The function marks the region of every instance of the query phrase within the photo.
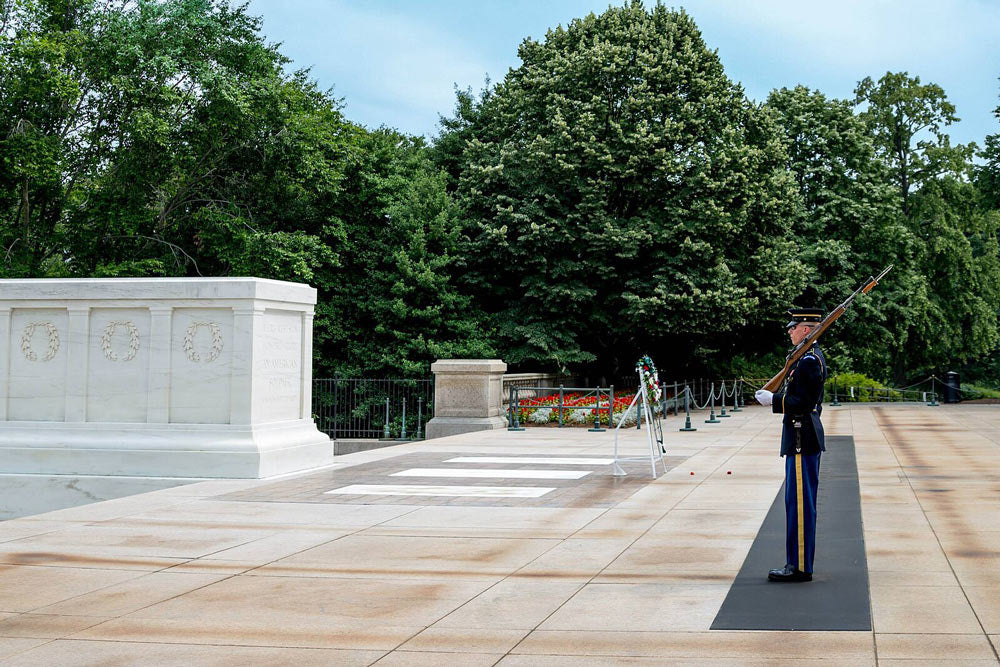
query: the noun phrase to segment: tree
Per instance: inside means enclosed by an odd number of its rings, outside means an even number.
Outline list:
[[[999,215],[981,210],[973,185],[952,177],[945,177],[926,184],[913,206],[914,224],[925,243],[919,260],[927,286],[925,301],[899,352],[907,357],[909,370],[942,368],[984,356],[995,349],[1000,339],[997,317],[1000,306],[1000,247],[998,243]]]
[[[310,205],[337,188],[336,161],[323,158],[336,155],[344,123],[335,104],[301,74],[288,78],[281,69],[288,61],[258,35],[259,21],[225,2],[206,0],[71,2],[13,0],[5,6],[0,42],[0,209],[5,275],[145,275],[224,274],[264,271],[268,276],[309,279],[315,268],[335,263],[335,253],[316,234],[324,224],[329,238],[339,233]]]
[[[888,73],[875,83],[869,77],[858,84],[856,102],[868,104],[861,115],[875,138],[880,153],[892,173],[906,225],[915,241],[907,266],[912,267],[906,282],[909,293],[899,300],[892,358],[892,377],[901,384],[909,373],[928,371],[946,364],[957,364],[986,354],[997,345],[998,335],[997,311],[1000,305],[995,287],[1000,281],[997,260],[997,228],[995,218],[983,214],[977,206],[978,194],[968,181],[975,144],[953,146],[943,128],[957,120],[954,108],[938,85],[920,83],[919,77],[911,78],[905,73]],[[930,138],[919,139],[921,131]]]
[[[772,91],[767,101],[767,108],[775,113],[784,131],[789,170],[795,175],[803,206],[792,227],[806,271],[807,285],[795,303],[833,309],[866,278],[891,263],[895,269],[870,297],[859,298],[822,343],[832,368],[859,371],[877,377],[888,377],[897,339],[897,322],[905,321],[904,310],[916,279],[912,259],[917,242],[901,218],[900,208],[888,166],[879,158],[874,141],[863,120],[854,113],[852,101],[830,99],[803,86]]]
[[[658,5],[647,11],[637,0],[549,31],[541,43],[527,38],[518,50],[522,63],[472,109],[461,97],[459,106],[466,140],[460,163],[458,191],[471,245],[469,282],[497,326],[505,360],[562,369],[595,360],[603,373],[631,372],[631,361],[641,351],[692,349],[704,362],[725,342],[725,333],[770,321],[804,285],[788,232],[796,198],[778,131],[771,116],[747,100],[740,87],[726,77],[717,55],[706,47],[691,17]],[[682,365],[679,355],[667,367]],[[442,139],[451,138],[446,124]]]
[[[921,84],[919,77],[909,77],[906,72],[887,72],[877,83],[867,76],[855,87],[856,103],[868,105],[862,115],[874,133],[880,152],[891,169],[899,190],[904,215],[910,215],[910,194],[924,182],[945,173],[963,175],[967,173],[970,159],[975,149],[975,144],[951,146],[949,137],[942,129],[959,120],[955,113],[955,107],[947,98],[942,88],[935,84]]]
[[[5,250],[2,276],[248,275],[313,283],[320,290],[315,345],[318,372],[344,371],[424,375],[435,356],[488,353],[488,331],[477,325],[474,306],[450,282],[461,261],[453,203],[445,192],[445,178],[429,164],[425,145],[391,131],[370,132],[346,121],[332,92],[319,90],[306,71],[285,73],[286,59],[259,34],[260,21],[224,0],[55,1],[13,0],[0,7],[0,240]]]
[[[976,184],[983,198],[983,204],[986,208],[995,210],[1000,208],[1000,133],[988,135],[985,139],[984,146],[980,156],[984,162],[976,170]],[[1000,106],[993,110],[995,116],[1000,120]]]
[[[353,163],[345,174],[344,189],[346,197],[338,211],[347,229],[343,253],[343,270],[322,281],[323,303],[317,308],[328,355],[320,361],[324,370],[349,374],[426,376],[430,363],[439,358],[493,356],[489,331],[468,294],[460,290],[453,277],[463,270],[461,231],[455,203],[447,191],[447,175],[433,167],[423,142],[386,129],[359,134]]]

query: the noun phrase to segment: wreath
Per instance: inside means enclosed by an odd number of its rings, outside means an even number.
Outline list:
[[[652,360],[648,355],[644,355],[637,363],[636,367],[640,375],[642,388],[646,393],[647,402],[651,406],[656,404],[661,398],[662,393],[659,384],[658,373]]]
[[[111,341],[118,327],[121,326],[127,330],[129,337],[129,346],[123,360],[128,361],[132,360],[136,355],[139,348],[139,334],[134,324],[130,321],[111,321],[105,328],[101,340],[101,348],[104,355],[109,361],[117,361],[118,357],[112,348]]]
[[[191,361],[196,363],[201,361],[201,355],[194,349],[194,336],[198,329],[202,327],[208,327],[211,333],[212,342],[210,352],[205,362],[210,363],[219,357],[223,348],[223,340],[221,330],[217,323],[213,322],[193,322],[186,330],[183,340],[183,347],[186,357]]]
[[[31,322],[25,326],[22,334],[21,343],[21,350],[26,359],[30,361],[38,361],[38,356],[32,348],[31,343],[36,327],[43,327],[47,330],[48,345],[45,353],[42,358],[42,361],[51,361],[56,355],[60,346],[60,341],[57,328],[51,322]]]

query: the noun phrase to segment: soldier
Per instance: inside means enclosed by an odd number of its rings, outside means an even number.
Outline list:
[[[820,418],[822,410],[823,391],[827,373],[826,360],[815,342],[810,350],[791,366],[783,390],[773,393],[763,389],[756,392],[756,398],[763,405],[771,405],[773,413],[784,414],[780,455],[785,458],[786,556],[785,567],[769,571],[768,580],[782,582],[800,582],[812,580],[815,539],[817,497],[821,451],[825,451],[824,432]],[[793,347],[802,342],[823,319],[822,309],[794,307],[787,312],[792,318],[786,325]]]

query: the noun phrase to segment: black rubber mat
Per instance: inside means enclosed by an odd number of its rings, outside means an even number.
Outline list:
[[[871,626],[868,574],[862,526],[858,477],[853,438],[846,436],[828,436],[821,460],[817,517],[817,539],[813,581],[800,583],[780,583],[767,581],[768,569],[783,567],[785,559],[785,531],[784,486],[779,492],[712,626],[712,630],[785,630],[868,631]],[[784,465],[776,456],[775,465]]]

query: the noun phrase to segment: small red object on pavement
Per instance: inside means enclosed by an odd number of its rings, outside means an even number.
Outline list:
[[[690,475],[694,475],[695,474],[692,470],[690,473]]]
[[[732,473],[732,471],[727,471],[727,475],[731,475]]]

